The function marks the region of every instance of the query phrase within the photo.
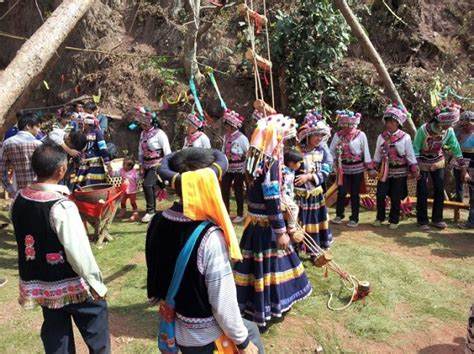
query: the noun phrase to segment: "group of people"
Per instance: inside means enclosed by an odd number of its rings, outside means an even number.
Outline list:
[[[129,198],[133,209],[132,219],[137,220],[136,195],[139,177],[143,179],[146,209],[142,222],[149,222],[146,239],[147,291],[150,305],[160,305],[159,349],[164,352],[212,353],[216,350],[246,353],[263,353],[258,327],[266,328],[273,318],[282,317],[294,304],[310,295],[312,288],[300,258],[298,232],[303,232],[323,249],[328,249],[333,241],[325,198],[326,182],[335,171],[338,190],[335,224],[343,223],[346,195],[350,194],[351,215],[346,226],[357,227],[359,222],[360,188],[365,172],[378,177],[376,226],[380,226],[386,221],[386,196],[390,197],[389,228],[396,229],[399,223],[401,201],[407,193],[407,179],[410,174],[417,179],[417,217],[420,227],[428,229],[427,200],[427,179],[432,177],[434,190],[433,227],[446,228],[443,220],[445,149],[450,150],[461,181],[470,180],[465,170],[474,150],[473,137],[474,116],[471,111],[461,114],[459,105],[446,102],[439,107],[428,122],[419,128],[413,142],[402,128],[408,117],[407,109],[397,104],[388,105],[383,116],[384,130],[377,139],[375,154],[372,160],[366,135],[358,128],[362,115],[346,110],[337,112],[338,131],[330,143],[331,129],[318,110],[309,111],[299,128],[295,120],[280,114],[266,116],[256,112],[253,132],[250,140],[240,131],[245,118],[234,111],[226,110],[222,116],[225,133],[221,150],[213,149],[204,131],[205,123],[198,115],[190,114],[187,118],[187,132],[182,150],[173,153],[156,113],[144,107],[135,108],[136,119],[142,128],[138,150],[139,172],[133,159],[126,158],[119,172],[113,172],[103,130],[95,113],[71,112],[60,114],[59,125],[39,141],[39,124],[33,115],[21,115],[18,125],[19,132],[5,141],[2,149],[0,169],[1,177],[12,165],[18,188],[11,215],[17,241],[20,278],[20,303],[25,306],[38,305],[42,306],[44,321],[40,335],[47,353],[74,353],[73,318],[92,353],[110,353],[105,285],[89,244],[77,207],[68,198],[71,186],[94,184],[104,180],[105,173],[120,175],[127,186],[122,203],[122,212]],[[173,190],[179,198],[169,209],[156,213],[156,195],[165,187]],[[239,243],[232,223],[244,221],[244,189],[248,205],[243,234]],[[229,199],[232,185],[236,196],[237,214],[232,220],[229,215]],[[466,227],[474,226],[473,187],[471,183],[471,210]],[[454,125],[464,134],[457,139],[453,129]],[[313,260],[319,256],[312,250],[308,254]],[[77,162],[73,170],[68,156]],[[474,172],[472,158],[469,172]]]

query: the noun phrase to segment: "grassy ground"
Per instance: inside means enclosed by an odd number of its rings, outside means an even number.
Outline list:
[[[267,353],[314,353],[317,344],[321,344],[326,353],[461,353],[466,331],[467,312],[474,299],[474,233],[451,228],[441,232],[421,233],[413,226],[413,219],[403,223],[399,230],[377,229],[369,226],[373,213],[364,212],[360,228],[352,231],[343,226],[334,228],[335,242],[333,253],[337,262],[358,278],[370,281],[373,291],[366,301],[353,304],[348,310],[333,313],[326,308],[329,290],[336,295],[334,305],[342,305],[348,298],[349,292],[341,287],[338,277],[331,273],[327,279],[321,270],[305,263],[314,288],[312,296],[299,304],[280,322],[273,325],[263,336]],[[109,289],[110,321],[113,353],[156,353],[157,310],[147,306],[145,285],[146,273],[144,250],[145,225],[117,221],[111,229],[116,239],[102,249],[93,248]],[[0,234],[0,275],[8,278],[9,282],[0,292],[0,353],[42,353],[39,334],[42,318],[40,310],[24,311],[17,304],[17,279],[16,246],[11,228]],[[80,352],[87,352],[78,335],[76,339]],[[236,233],[241,234],[241,226]]]

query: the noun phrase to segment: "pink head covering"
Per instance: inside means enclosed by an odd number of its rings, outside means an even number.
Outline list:
[[[360,113],[355,113],[351,111],[347,110],[338,110],[337,112],[336,110],[337,118],[337,123],[339,127],[346,128],[353,128],[357,127],[360,123],[361,117],[362,117]]]
[[[200,119],[198,115],[196,114],[189,114],[187,117],[187,122],[192,125],[198,129],[200,129],[204,127],[205,125],[205,121]]]
[[[402,104],[398,104],[396,102],[391,105],[388,106],[385,111],[383,117],[384,120],[390,118],[396,120],[399,124],[401,127],[405,123],[410,113],[407,110]]]
[[[434,118],[437,122],[443,126],[448,126],[446,127],[452,126],[458,122],[460,117],[460,107],[457,103],[448,101],[443,101],[440,106],[435,109],[435,118]]]
[[[223,118],[225,123],[227,123],[233,127],[237,129],[241,128],[245,118],[238,113],[232,110],[228,109],[224,112]]]

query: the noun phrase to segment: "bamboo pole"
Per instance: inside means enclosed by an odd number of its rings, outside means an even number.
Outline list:
[[[373,64],[381,78],[384,85],[390,95],[391,99],[403,104],[402,100],[390,76],[382,59],[373,45],[368,36],[349,6],[345,0],[334,0],[335,5],[340,11],[346,20],[352,31],[352,32],[357,38],[361,44],[367,56]],[[408,119],[408,127],[413,135],[416,133],[416,127],[410,116]]]
[[[80,20],[93,4],[94,0],[64,0],[56,9],[41,27],[33,34],[29,40],[24,43],[12,61],[3,72],[0,73],[0,136],[6,130],[9,123],[13,123],[14,114],[9,114],[16,101],[23,95],[27,95],[31,86],[38,82],[38,79],[58,49]]]

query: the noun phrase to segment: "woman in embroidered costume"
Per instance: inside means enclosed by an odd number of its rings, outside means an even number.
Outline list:
[[[417,185],[417,220],[420,227],[424,230],[429,230],[428,222],[429,223],[427,207],[428,189],[427,184],[429,175],[433,181],[434,196],[432,216],[432,223],[434,227],[441,229],[448,227],[443,220],[444,196],[444,179],[445,159],[443,148],[450,150],[454,156],[456,165],[463,169],[464,176],[465,168],[461,149],[452,127],[458,122],[460,115],[460,108],[457,104],[449,102],[444,102],[435,111],[434,116],[429,122],[422,125],[417,131],[413,145],[421,173],[421,178],[419,178]]]
[[[188,114],[186,122],[187,124],[186,128],[187,130],[187,134],[185,138],[183,148],[195,147],[200,148],[211,148],[211,144],[209,138],[203,131],[205,125],[205,121],[200,119],[198,115],[194,114]]]
[[[265,326],[272,317],[281,317],[284,312],[289,310],[294,303],[308,296],[311,292],[312,288],[306,276],[304,268],[293,248],[286,230],[285,222],[281,211],[280,196],[281,171],[283,156],[283,141],[292,130],[296,133],[296,123],[280,115],[274,115],[260,120],[252,136],[251,144],[246,163],[246,170],[249,179],[248,194],[248,218],[240,244],[244,260],[235,264],[234,273],[240,308],[245,317],[255,322],[260,326]]]
[[[244,117],[232,110],[226,110],[223,117],[225,133],[222,150],[229,160],[229,169],[222,179],[222,193],[225,204],[229,212],[230,191],[233,186],[237,207],[237,216],[232,220],[236,223],[243,222],[244,204],[244,185],[245,179],[244,168],[244,164],[247,152],[249,148],[249,142],[246,136],[239,130],[243,125]]]
[[[323,119],[322,115],[318,110],[313,110],[306,115],[304,123],[299,130],[298,135],[301,150],[304,155],[303,165],[295,180],[295,189],[296,201],[299,207],[299,217],[300,223],[307,233],[311,235],[317,244],[323,248],[329,248],[332,242],[332,234],[329,228],[329,223],[328,210],[325,204],[324,194],[322,185],[332,171],[333,159],[327,146],[327,142],[331,134],[331,129]]]
[[[364,177],[364,171],[368,169],[371,176],[375,176],[376,172],[373,167],[366,134],[357,128],[360,122],[361,114],[350,111],[344,110],[336,112],[338,125],[341,129],[335,134],[330,146],[330,149],[334,159],[336,161],[338,190],[336,210],[336,217],[331,221],[336,224],[341,224],[344,217],[346,194],[350,193],[352,215],[351,213],[347,226],[352,227],[357,227],[359,220],[360,196],[360,190]]]
[[[105,183],[106,179],[104,164],[106,164],[108,171],[111,171],[110,158],[106,143],[102,132],[98,126],[98,122],[96,118],[90,114],[86,114],[83,119],[84,127],[84,131],[87,141],[86,147],[80,162],[79,168],[73,181],[74,185],[77,187],[82,187],[90,185]]]
[[[387,107],[383,117],[385,128],[384,132],[378,136],[374,157],[374,161],[380,171],[377,187],[377,216],[373,226],[381,226],[386,217],[386,199],[387,195],[390,197],[391,205],[389,217],[389,229],[397,229],[400,217],[400,213],[401,201],[408,195],[407,181],[407,177],[410,172],[417,179],[419,175],[419,171],[410,136],[400,129],[407,119],[409,113],[404,107],[395,103]]]
[[[163,157],[171,153],[171,150],[168,138],[165,132],[161,130],[157,115],[156,113],[144,107],[136,107],[137,120],[140,124],[142,131],[140,136],[138,157],[141,167],[143,177],[144,175],[143,187],[146,203],[146,213],[142,219],[142,222],[146,223],[150,221],[156,211],[156,195],[157,181],[156,169]]]
[[[461,114],[459,123],[455,126],[454,130],[462,151],[466,167],[469,165],[470,161],[474,156],[474,111],[466,111]],[[456,191],[455,200],[461,202],[463,201],[464,189],[464,183],[462,179],[462,170],[459,166],[455,165],[453,169],[455,179],[456,187]]]

